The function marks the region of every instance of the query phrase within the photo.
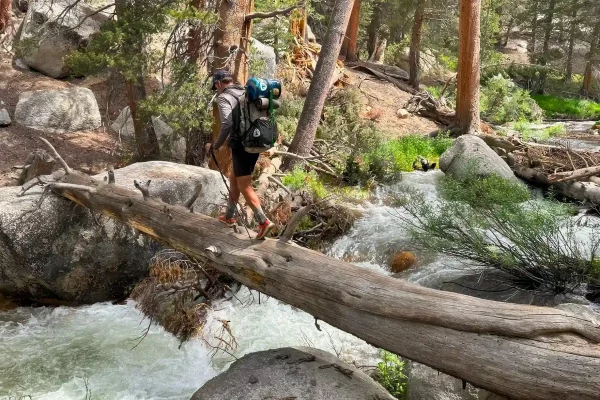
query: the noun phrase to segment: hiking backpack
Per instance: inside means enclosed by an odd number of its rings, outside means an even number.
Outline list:
[[[278,138],[278,134],[277,125],[275,121],[275,109],[279,108],[280,104],[278,100],[281,94],[281,85],[279,81],[254,78],[250,78],[245,87],[244,93],[237,98],[239,104],[233,109],[234,132],[237,132],[240,140],[246,152],[251,153],[261,153],[269,150],[274,146]]]

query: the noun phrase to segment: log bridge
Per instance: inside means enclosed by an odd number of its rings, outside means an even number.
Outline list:
[[[114,175],[104,183],[69,168],[56,151],[51,149],[64,168],[47,183],[46,189],[86,207],[130,226],[196,259],[209,260],[215,268],[247,286],[299,308],[332,325],[356,336],[375,346],[426,365],[479,387],[509,398],[526,400],[575,399],[600,399],[600,326],[595,322],[569,312],[556,309],[489,301],[453,293],[424,288],[334,259],[284,240],[269,239],[257,241],[226,227],[215,219],[191,211],[192,199],[183,205],[169,205],[151,197],[147,185],[136,183],[140,192],[114,186]]]

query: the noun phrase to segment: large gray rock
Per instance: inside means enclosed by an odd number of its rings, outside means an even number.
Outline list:
[[[185,158],[186,145],[184,137],[174,135],[173,129],[166,123],[157,117],[152,117],[153,126],[161,147],[162,154],[170,153],[173,159],[181,161]],[[111,125],[111,130],[123,138],[130,140],[135,139],[134,122],[128,105],[121,112],[115,121]]]
[[[15,111],[15,119],[19,124],[47,132],[53,132],[57,133],[78,131],[93,130],[101,127],[101,116],[96,99],[92,91],[86,88],[73,86],[65,89],[30,91],[21,93]]]
[[[409,366],[408,374],[407,393],[406,400],[505,400],[505,398],[491,393],[485,390],[478,389],[467,383],[463,390],[463,381],[437,371],[424,365],[412,362]]]
[[[10,116],[8,112],[4,106],[5,106],[4,102],[0,99],[0,127],[8,126],[11,124],[11,120]]]
[[[30,299],[51,299],[79,303],[90,303],[117,299],[128,293],[131,287],[147,274],[149,259],[158,248],[157,244],[141,235],[136,238],[132,229],[107,217],[92,215],[90,211],[58,196],[49,194],[40,209],[24,216],[24,212],[34,209],[42,191],[34,188],[22,197],[17,197],[20,187],[0,188],[0,292],[6,296]],[[194,206],[196,212],[208,213],[214,208],[211,204],[218,201],[221,192],[226,192],[218,172],[202,168],[165,162],[148,162],[135,164],[115,171],[116,185],[134,190],[133,179],[144,180],[152,179],[150,190],[152,195],[171,204],[180,204],[193,192],[196,182],[203,183],[203,191]],[[103,179],[104,174],[100,174],[94,178]]]
[[[484,177],[496,174],[504,178],[516,181],[518,180],[506,162],[497,154],[479,137],[472,135],[463,135],[456,140],[451,148],[444,152],[440,158],[440,169],[444,172],[451,175],[459,180],[465,179],[473,174],[477,176]]]
[[[252,41],[251,57],[256,61],[258,61],[259,67],[250,71],[252,76],[267,79],[274,79],[276,71],[276,57],[274,48],[265,44],[264,44],[253,38]]]
[[[326,352],[314,348],[298,347],[271,350],[249,354],[234,362],[227,371],[210,380],[192,396],[192,400],[253,400],[276,399],[314,400],[365,400],[370,399],[395,400],[386,390],[361,371]]]
[[[29,7],[22,24],[19,42],[19,49],[25,63],[32,68],[54,78],[62,78],[68,76],[69,71],[63,58],[75,50],[86,46],[92,36],[99,31],[102,24],[108,20],[107,14],[101,12],[91,15],[95,9],[81,2],[71,8],[72,4],[77,0],[38,0],[29,2]]]

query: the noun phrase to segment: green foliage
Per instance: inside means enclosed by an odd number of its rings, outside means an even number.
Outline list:
[[[384,63],[389,65],[393,65],[400,66],[405,65],[404,59],[405,61],[407,58],[405,51],[409,45],[409,41],[407,39],[400,42],[394,43],[387,46],[384,56]]]
[[[458,70],[458,59],[457,55],[452,54],[440,53],[437,57],[438,60],[442,66],[449,70],[453,72],[457,72]]]
[[[190,69],[188,65],[175,63],[172,66],[172,74],[173,80],[161,91],[143,100],[140,105],[140,110],[148,116],[162,117],[167,121],[175,134],[185,138],[189,141],[193,141],[192,136],[206,135],[211,131],[212,115],[212,109],[210,101],[214,93],[210,91],[208,85],[204,84],[207,78],[198,76],[194,68]]]
[[[596,119],[600,118],[600,104],[589,100],[557,97],[546,95],[533,95],[532,97],[550,118],[586,119]]]
[[[361,169],[381,180],[397,177],[400,172],[413,170],[413,162],[417,160],[418,156],[426,158],[431,162],[438,162],[439,157],[445,150],[451,146],[452,140],[442,135],[432,139],[416,135],[411,135],[402,138],[386,141],[374,147],[364,155],[360,163]]]
[[[71,53],[65,60],[74,75],[88,75],[104,71],[108,69],[117,69],[128,81],[133,81],[151,72],[156,71],[162,66],[163,48],[152,44],[152,36],[166,32],[177,25],[182,26],[188,24],[214,24],[216,21],[215,12],[198,10],[189,6],[189,2],[175,1],[147,0],[133,4],[126,2],[121,8],[117,9],[118,18],[110,21],[103,25],[99,33],[95,35],[85,49]]]
[[[529,200],[524,188],[518,183],[501,182],[499,177],[478,178],[472,177],[462,182],[447,177],[441,188],[445,198],[436,202],[427,201],[421,193],[408,191],[400,196],[404,208],[411,217],[399,213],[400,218],[409,229],[412,237],[422,247],[450,256],[462,259],[470,267],[484,272],[490,269],[501,273],[506,281],[520,289],[557,294],[564,293],[578,293],[589,279],[592,268],[591,260],[599,254],[600,238],[597,234],[591,238],[588,246],[584,249],[576,235],[581,229],[577,220],[571,217],[572,207],[552,200]]]
[[[277,122],[279,133],[286,141],[291,142],[295,134],[304,103],[304,99],[287,93],[281,102],[281,106],[277,111]]]
[[[493,123],[500,124],[513,121],[540,121],[543,115],[542,111],[535,101],[531,97],[527,91],[522,89],[517,86],[509,79],[504,78],[501,74],[487,80],[486,84],[481,90],[481,97],[480,108],[483,117]]]
[[[564,136],[566,133],[566,127],[562,124],[555,125],[542,129],[535,129],[531,124],[522,121],[514,124],[513,128],[518,132],[519,132],[522,139],[527,140],[545,141],[551,138]]]
[[[400,400],[406,399],[407,376],[405,374],[405,363],[396,355],[381,349],[380,355],[383,360],[377,364],[377,374],[376,379],[391,395]]]
[[[466,203],[473,207],[480,208],[489,206],[490,204],[500,206],[511,206],[521,204],[526,201],[530,200],[530,191],[524,186],[505,179],[497,175],[492,175],[486,178],[479,178],[474,174],[470,174],[465,180],[460,181],[447,177],[443,179],[441,187],[441,192],[446,201]]]
[[[282,178],[282,183],[293,190],[306,190],[316,199],[323,199],[330,194],[319,177],[314,171],[307,172],[300,166],[293,169],[291,173]]]

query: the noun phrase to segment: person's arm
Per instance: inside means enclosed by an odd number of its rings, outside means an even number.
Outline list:
[[[221,124],[220,132],[215,142],[212,146],[213,150],[216,151],[222,146],[233,131],[232,107],[226,96],[220,95],[217,99],[220,118]]]

